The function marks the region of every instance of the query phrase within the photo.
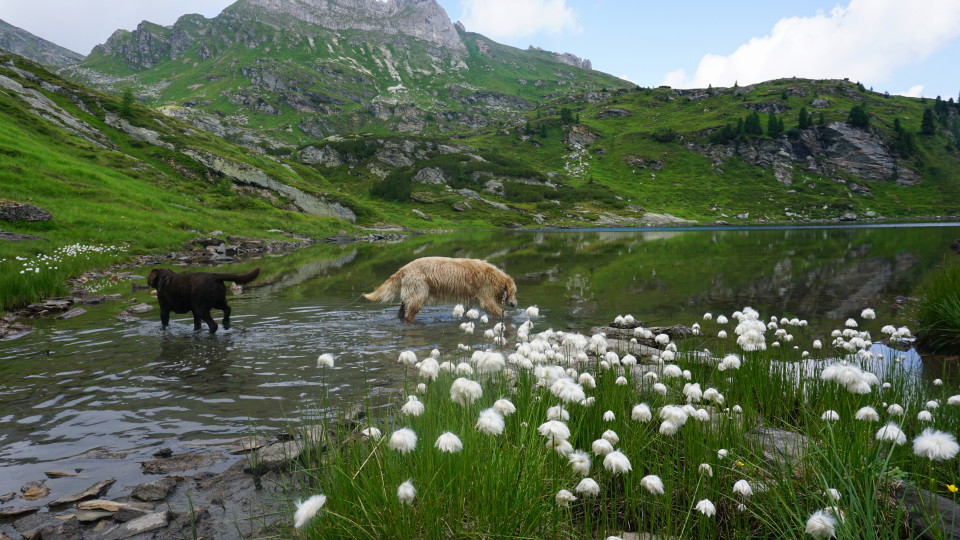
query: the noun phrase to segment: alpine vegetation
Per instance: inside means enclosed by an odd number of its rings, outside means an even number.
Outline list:
[[[729,315],[711,314],[696,321],[701,331],[676,338],[637,327],[615,337],[541,329],[530,309],[516,321],[484,321],[457,309],[477,326],[477,343],[440,348],[420,363],[412,351],[405,351],[393,369],[404,371],[402,397],[383,407],[367,403],[361,420],[327,422],[335,441],[302,462],[300,493],[325,493],[322,517],[310,520],[323,504],[299,504],[292,526],[304,537],[427,538],[457,536],[528,538],[622,538],[645,533],[681,538],[871,538],[910,537],[915,526],[941,535],[936,510],[908,509],[894,494],[908,485],[952,499],[960,476],[960,397],[948,372],[924,373],[901,352],[911,330],[901,325],[881,326],[870,308],[844,315],[836,328],[815,329],[797,317],[764,317],[750,307]],[[872,335],[890,336],[881,345]],[[418,437],[435,443],[418,446]]]

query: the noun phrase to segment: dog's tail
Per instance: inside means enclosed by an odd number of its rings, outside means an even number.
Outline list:
[[[242,274],[214,274],[214,279],[220,282],[229,281],[239,284],[245,284],[255,279],[259,274],[261,268],[255,268],[249,272]]]
[[[372,301],[389,302],[394,298],[399,291],[400,287],[400,272],[397,272],[390,277],[371,293],[362,294],[365,298]]]

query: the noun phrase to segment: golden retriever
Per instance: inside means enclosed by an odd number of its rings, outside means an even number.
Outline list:
[[[375,290],[363,296],[372,301],[389,302],[399,293],[401,302],[398,317],[410,323],[428,301],[459,303],[478,303],[489,315],[502,318],[504,312],[500,305],[517,306],[516,285],[511,277],[496,267],[482,260],[474,259],[437,257],[425,257],[414,260],[402,267]]]
[[[226,274],[201,272],[185,274],[178,274],[168,269],[154,268],[148,275],[147,282],[149,286],[157,289],[157,297],[160,308],[161,321],[163,328],[168,325],[171,311],[175,313],[184,313],[192,311],[194,319],[194,331],[200,330],[202,321],[206,322],[210,333],[215,333],[219,327],[210,314],[212,308],[220,309],[224,312],[223,327],[229,330],[231,308],[227,305],[225,281],[243,284],[250,282],[258,276],[261,269],[257,268],[245,274]]]

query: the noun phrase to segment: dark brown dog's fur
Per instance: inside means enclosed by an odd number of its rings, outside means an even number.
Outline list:
[[[258,276],[260,269],[257,268],[245,274],[226,274],[202,272],[186,274],[178,274],[168,269],[153,269],[146,280],[149,286],[157,289],[157,296],[161,312],[161,321],[163,328],[168,325],[171,312],[178,313],[192,312],[194,317],[194,331],[200,330],[202,321],[207,323],[210,333],[215,333],[219,327],[210,314],[212,308],[220,309],[224,312],[223,327],[229,330],[231,308],[227,305],[225,281],[243,284],[250,282]]]
[[[517,303],[516,293],[517,289],[513,279],[501,270],[485,261],[476,259],[437,257],[423,257],[415,260],[402,267],[375,290],[363,296],[369,300],[389,303],[398,293],[402,302],[397,316],[410,323],[427,302],[479,303],[482,308],[494,317],[502,317],[504,312],[500,305],[515,307]]]

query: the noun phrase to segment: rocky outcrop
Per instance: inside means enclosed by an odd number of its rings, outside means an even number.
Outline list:
[[[317,148],[312,146],[308,146],[303,149],[300,154],[300,162],[310,165],[318,165],[326,167],[336,167],[343,164],[344,160],[340,154],[334,148],[327,146]]]
[[[62,66],[79,62],[85,59],[83,55],[64,48],[17,27],[0,20],[0,49],[4,49],[44,65],[51,66]]]
[[[610,108],[602,111],[596,114],[595,118],[600,119],[630,117],[634,115],[629,111],[623,109],[617,108]]]
[[[423,168],[411,179],[415,182],[439,185],[446,183],[446,179],[441,169],[437,168]]]
[[[749,163],[767,168],[773,168],[776,179],[786,185],[791,185],[797,167],[828,176],[844,173],[857,177],[869,182],[892,182],[898,185],[914,185],[922,179],[917,172],[901,164],[877,136],[869,131],[853,127],[844,122],[835,122],[827,126],[817,126],[803,130],[798,139],[794,140],[784,136],[777,139],[738,139],[722,145],[685,142],[686,148],[711,158],[715,168],[721,167],[724,160],[737,156]],[[868,194],[869,190],[865,185],[850,186],[855,193]]]
[[[466,50],[457,30],[443,9],[433,0],[257,0],[248,0],[241,9],[266,15],[257,18],[279,24],[278,16],[285,16],[295,20],[319,25],[334,30],[358,30],[372,32],[382,35],[407,35],[456,51]]]
[[[588,59],[584,59],[570,53],[558,53],[549,51],[545,51],[552,55],[554,59],[561,63],[585,69],[592,69],[592,62]],[[545,52],[542,48],[531,45],[527,49],[532,51]]]
[[[214,171],[233,180],[235,183],[252,185],[270,190],[291,199],[292,203],[305,213],[323,217],[330,217],[355,222],[356,216],[352,210],[337,202],[329,202],[321,197],[309,194],[295,187],[284,184],[270,177],[262,171],[249,165],[231,161],[221,157],[200,150],[186,149],[181,152]]]
[[[567,128],[564,135],[566,144],[569,146],[582,148],[590,145],[597,141],[600,137],[585,126],[580,124],[574,124]]]
[[[18,221],[49,221],[53,216],[47,211],[39,207],[29,204],[12,201],[0,200],[0,220],[13,222]]]

